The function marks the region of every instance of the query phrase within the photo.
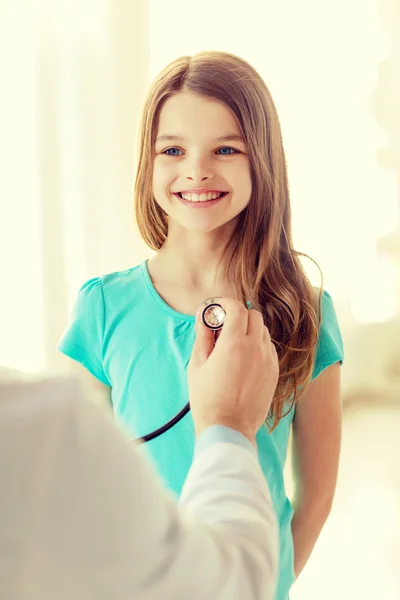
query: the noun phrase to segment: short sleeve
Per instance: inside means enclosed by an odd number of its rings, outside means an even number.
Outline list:
[[[333,302],[331,296],[325,291],[323,291],[322,300],[322,320],[320,328],[318,344],[312,379],[316,378],[320,373],[328,367],[338,362],[342,363],[344,358],[344,351],[342,338]]]
[[[81,287],[72,314],[71,322],[62,337],[57,348],[63,353],[83,365],[90,373],[104,384],[110,387],[110,383],[103,368],[102,358],[105,310],[101,281],[98,277],[88,281]]]

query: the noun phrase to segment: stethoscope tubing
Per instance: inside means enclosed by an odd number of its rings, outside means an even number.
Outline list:
[[[184,418],[184,417],[190,410],[190,402],[188,402],[182,410],[178,413],[169,421],[159,428],[150,433],[143,436],[138,441],[146,442],[150,441],[158,437],[170,429],[180,421]]]

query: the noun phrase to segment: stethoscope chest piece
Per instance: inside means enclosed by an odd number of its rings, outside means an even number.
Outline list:
[[[210,329],[214,331],[218,331],[223,326],[226,314],[223,308],[218,302],[219,298],[217,297],[212,297],[205,300],[202,306],[201,318],[203,323]]]

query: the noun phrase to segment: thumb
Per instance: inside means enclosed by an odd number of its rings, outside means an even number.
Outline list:
[[[196,336],[192,353],[192,360],[200,364],[205,363],[213,350],[214,346],[214,332],[205,326],[201,319],[201,306],[196,313]]]

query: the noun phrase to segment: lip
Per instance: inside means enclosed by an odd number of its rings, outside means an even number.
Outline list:
[[[179,195],[179,193],[172,194],[184,205],[194,209],[205,209],[210,208],[218,203],[223,201],[229,194],[229,192],[225,192],[223,196],[214,200],[204,201],[203,202],[199,201],[197,202],[185,200]]]
[[[190,193],[199,195],[203,193],[229,193],[225,190],[210,188],[192,188],[190,189],[178,190],[177,192],[173,192],[176,194],[183,193],[189,194]]]

